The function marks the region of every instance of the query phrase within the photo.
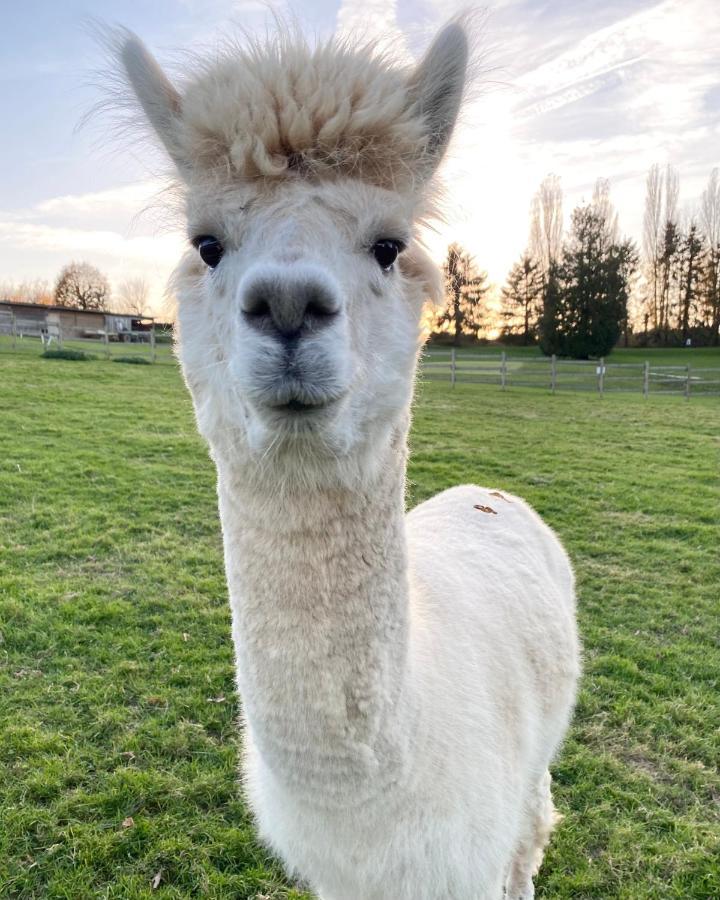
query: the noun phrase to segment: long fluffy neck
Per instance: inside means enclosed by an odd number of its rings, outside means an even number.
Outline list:
[[[412,732],[412,707],[405,680],[408,631],[408,589],[404,519],[405,433],[401,433],[390,447],[371,484],[361,489],[336,488],[289,491],[269,495],[248,487],[247,473],[219,465],[219,491],[232,610],[239,685],[248,726],[263,763],[289,787],[332,802],[334,794],[350,789],[356,801],[398,777]]]

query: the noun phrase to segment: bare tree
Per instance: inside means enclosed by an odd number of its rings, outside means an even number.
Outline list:
[[[595,182],[592,201],[592,206],[602,224],[601,240],[603,245],[601,249],[605,250],[610,246],[618,243],[619,231],[618,214],[610,198],[610,183],[608,179],[600,178]]]
[[[646,275],[649,287],[649,299],[651,320],[654,328],[658,328],[659,318],[659,268],[660,264],[663,206],[663,197],[661,171],[659,164],[654,164],[648,173],[646,181],[646,196],[643,229],[643,245],[646,269]]]
[[[707,247],[703,295],[705,324],[711,329],[711,342],[716,347],[720,341],[720,169],[714,168],[711,173],[707,189],[702,194],[700,213],[700,225]]]
[[[53,293],[47,281],[40,279],[19,282],[7,281],[0,282],[0,300],[6,300],[47,305],[52,305],[54,301]]]
[[[672,165],[668,164],[665,171],[665,217],[666,221],[677,222],[677,209],[679,194],[679,176],[676,170]]]
[[[679,227],[677,211],[679,192],[679,178],[677,172],[671,165],[667,165],[663,174],[659,164],[654,164],[648,173],[643,232],[643,239],[646,273],[649,289],[648,301],[654,328],[668,336],[671,308],[671,292],[673,285],[677,282],[679,241]]]
[[[97,310],[105,308],[109,302],[110,288],[106,277],[95,267],[85,262],[73,262],[65,267],[61,272],[55,285],[55,300],[58,305],[84,310]]]
[[[530,253],[539,264],[544,277],[546,277],[551,265],[559,260],[562,247],[563,223],[563,198],[559,175],[549,174],[543,180],[532,202],[531,211]]]
[[[149,287],[145,279],[141,277],[127,278],[119,285],[116,296],[115,306],[119,312],[125,312],[140,317],[147,315],[149,307]]]

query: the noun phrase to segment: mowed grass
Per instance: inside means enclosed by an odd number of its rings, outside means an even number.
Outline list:
[[[114,365],[102,360],[76,363],[7,352],[0,359],[0,896],[11,898],[303,898],[256,840],[236,783],[239,745],[229,626],[212,463],[195,431],[190,404],[176,368]],[[476,481],[525,496],[563,537],[576,566],[586,671],[573,730],[554,769],[556,801],[565,818],[553,839],[537,888],[543,898],[720,898],[720,523],[720,400],[714,399],[598,397],[434,383],[423,386],[416,404],[409,500],[413,504],[457,482]]]

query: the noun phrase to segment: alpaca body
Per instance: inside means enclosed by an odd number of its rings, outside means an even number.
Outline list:
[[[178,300],[178,353],[199,426],[216,464],[237,671],[245,721],[245,789],[263,838],[323,900],[501,900],[528,900],[533,894],[532,877],[553,824],[548,767],[569,721],[579,667],[571,568],[555,534],[519,499],[470,486],[451,489],[405,515],[406,445],[425,300],[440,293],[437,269],[424,249],[417,225],[433,211],[438,193],[435,173],[450,139],[464,90],[468,46],[464,28],[455,22],[442,30],[418,66],[409,67],[368,46],[332,40],[313,49],[294,34],[219,55],[177,89],[134,35],[120,32],[117,53],[141,107],[175,164],[185,197],[190,247],[173,276]]]
[[[235,515],[232,498],[220,490],[233,611],[239,688],[245,702],[245,787],[262,835],[292,871],[305,878],[324,900],[500,900],[509,870],[525,839],[526,822],[548,797],[537,792],[569,721],[578,669],[572,573],[563,550],[550,531],[520,499],[469,486],[450,489],[404,515],[402,508],[402,462],[383,468],[382,485],[368,497],[353,492],[304,498],[302,510],[282,502],[270,529],[248,527],[249,499]],[[281,578],[267,584],[267,566],[279,553],[288,563]],[[364,583],[347,585],[347,573],[357,570],[356,558],[362,559]],[[530,834],[529,868],[534,868],[537,840]],[[343,617],[324,615],[326,607],[343,608]]]

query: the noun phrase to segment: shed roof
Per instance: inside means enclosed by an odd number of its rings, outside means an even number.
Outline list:
[[[40,309],[51,311],[103,315],[101,316],[117,316],[144,321],[154,321],[154,317],[143,315],[137,315],[133,313],[125,313],[106,310],[94,310],[82,309],[71,307],[41,304],[21,301],[9,300],[0,298],[0,306],[5,306],[19,308],[25,308]]]

